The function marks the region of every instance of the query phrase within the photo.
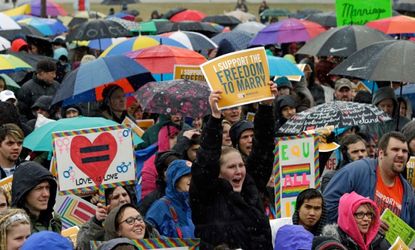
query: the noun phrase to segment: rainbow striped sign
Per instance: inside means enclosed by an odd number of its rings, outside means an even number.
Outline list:
[[[75,226],[81,226],[94,216],[97,208],[92,204],[75,195],[64,195],[66,196],[57,195],[56,201],[54,209],[60,216],[62,221],[63,227],[65,229]]]
[[[273,171],[275,198],[275,214],[276,218],[287,217],[291,217],[294,212],[296,198],[300,192],[308,188],[318,187],[319,183],[318,138],[311,135],[299,135],[301,136],[282,137],[277,139],[276,146],[274,152],[274,166]]]
[[[148,239],[136,240],[132,240],[132,244],[134,244],[139,250],[160,249],[174,249],[178,250],[179,249],[198,250],[200,246],[200,239],[194,238],[196,239],[191,239],[169,238],[150,238]],[[97,250],[99,246],[100,246],[106,242],[92,241],[90,243],[91,250]]]

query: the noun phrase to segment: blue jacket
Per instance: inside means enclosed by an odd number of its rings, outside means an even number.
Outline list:
[[[336,173],[329,183],[323,194],[325,201],[328,219],[329,223],[336,223],[338,215],[338,206],[340,198],[343,194],[352,192],[353,191],[365,197],[370,197],[373,201],[375,196],[377,179],[376,172],[378,163],[377,160],[369,159],[363,159],[361,160],[355,161],[347,165]],[[415,228],[415,198],[413,189],[404,178],[400,175],[401,182],[402,182],[404,191],[401,214],[400,213],[400,218],[413,228]]]
[[[191,170],[190,166],[184,167],[181,163],[189,161],[181,160],[175,160],[170,164],[166,173],[167,180],[166,195],[152,204],[146,215],[146,221],[154,226],[158,230],[161,235],[169,237],[180,238],[194,238],[194,226],[192,219],[191,209],[189,203],[189,192],[178,192],[176,188],[176,184],[181,177],[185,175],[190,174]]]

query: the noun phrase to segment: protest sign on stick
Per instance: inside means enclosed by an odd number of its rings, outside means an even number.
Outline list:
[[[393,1],[387,0],[336,0],[336,12],[337,26],[340,27],[346,25],[363,25],[370,21],[386,18],[392,16],[392,7],[391,2]]]
[[[270,78],[267,58],[265,53],[265,49],[262,47],[238,51],[227,54],[206,62],[200,66],[202,71],[209,86],[212,91],[221,90],[222,96],[218,103],[218,108],[223,109],[261,101],[266,100],[273,99],[274,97],[271,92],[269,85]]]
[[[400,237],[408,247],[413,245],[415,241],[415,230],[410,226],[404,222],[401,218],[396,215],[390,210],[388,208],[386,209],[385,209],[380,218],[383,221],[389,226],[388,230],[386,233],[385,237],[387,241],[391,244],[394,244],[397,238]]]
[[[198,250],[200,246],[200,239],[196,238],[192,239],[188,238],[183,239],[179,238],[170,238],[165,237],[161,238],[152,238],[137,240],[132,240],[132,243],[140,250],[147,250],[152,249],[165,250],[169,249],[182,250]],[[91,250],[95,250],[105,242],[91,241],[90,246]]]
[[[192,65],[174,65],[173,79],[175,80],[180,79],[184,79],[198,81],[206,81],[206,80],[200,68],[200,66]]]
[[[114,126],[79,130],[58,132],[53,133],[53,148],[57,166],[60,194],[81,194],[87,191],[95,191],[101,188],[105,188],[114,187],[118,185],[130,185],[135,183],[135,171],[136,167],[133,152],[133,148],[131,130],[122,125]]]
[[[77,196],[73,195],[57,195],[56,200],[54,207],[54,211],[61,217],[63,229],[70,228],[76,226],[81,226],[91,219],[95,214],[97,207],[91,203]]]
[[[300,192],[308,188],[315,188],[319,187],[319,167],[318,138],[311,135],[299,135],[301,136],[282,137],[278,138],[274,152],[275,159],[273,172],[275,196],[275,204],[276,218],[290,217],[294,214],[296,198]]]

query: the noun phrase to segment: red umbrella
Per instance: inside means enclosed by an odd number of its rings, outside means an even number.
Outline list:
[[[170,21],[174,22],[189,21],[200,21],[207,16],[203,13],[199,11],[195,10],[186,10],[173,15],[170,19]]]
[[[381,31],[386,34],[396,34],[415,33],[415,18],[414,18],[407,16],[402,15],[400,16],[395,16],[387,18],[377,20],[369,22],[365,25],[367,26],[374,29]]]
[[[135,51],[130,52],[126,54],[129,57],[134,59],[142,65],[152,73],[157,74],[172,73],[174,70],[174,65],[177,64],[195,65],[199,65],[207,61],[207,59],[198,53],[191,50],[172,46],[164,45],[159,45]]]

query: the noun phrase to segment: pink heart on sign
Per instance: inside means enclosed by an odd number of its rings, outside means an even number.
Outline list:
[[[109,167],[114,159],[117,152],[117,143],[114,137],[111,133],[105,132],[97,137],[91,144],[90,140],[84,136],[77,136],[72,139],[70,150],[70,156],[75,165],[92,180],[98,187],[103,181],[106,173]]]

